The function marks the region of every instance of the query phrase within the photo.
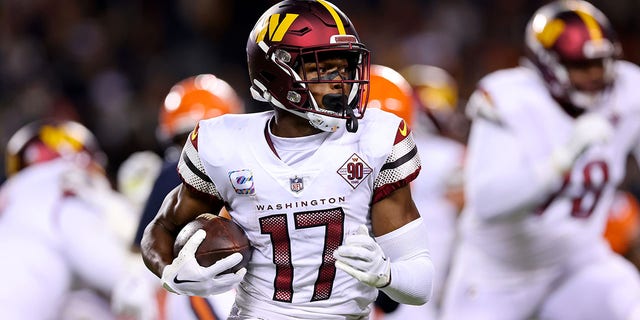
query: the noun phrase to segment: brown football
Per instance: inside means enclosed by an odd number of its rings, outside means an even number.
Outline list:
[[[205,213],[200,215],[183,227],[177,236],[174,245],[174,257],[178,255],[179,251],[183,248],[187,241],[197,230],[202,229],[206,231],[206,236],[196,251],[195,255],[196,259],[201,266],[206,267],[213,265],[215,262],[236,252],[240,252],[243,256],[243,260],[239,264],[223,273],[235,272],[248,264],[251,257],[252,251],[249,240],[241,227],[231,220],[209,213]]]

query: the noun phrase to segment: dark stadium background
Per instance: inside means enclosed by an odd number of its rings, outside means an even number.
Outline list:
[[[27,122],[42,117],[72,117],[92,129],[110,158],[109,172],[113,177],[120,163],[133,151],[146,150],[162,151],[154,136],[158,110],[167,92],[174,83],[186,77],[200,73],[212,73],[230,82],[244,99],[248,110],[261,109],[250,98],[246,65],[245,45],[249,31],[262,12],[277,1],[255,0],[107,0],[95,1],[73,0],[2,0],[0,5],[0,149],[4,155],[6,142],[14,131]],[[336,4],[352,19],[363,41],[373,52],[373,63],[399,68],[412,63],[428,63],[445,68],[458,80],[462,102],[470,94],[477,80],[487,72],[516,65],[521,52],[524,26],[535,9],[548,1],[513,0],[443,0],[439,1],[399,0],[334,0]],[[636,0],[592,1],[608,16],[619,33],[627,60],[640,63],[640,2]]]

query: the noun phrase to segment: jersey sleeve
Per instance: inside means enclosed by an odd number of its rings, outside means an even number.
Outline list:
[[[183,184],[193,191],[199,193],[215,200],[223,200],[214,183],[206,172],[198,151],[199,123],[189,136],[183,148],[178,164],[177,169]]]
[[[421,168],[421,164],[417,149],[417,147],[410,129],[402,119],[397,130],[392,148],[374,183],[374,192],[372,204],[383,199],[392,192],[408,184],[416,178]]]

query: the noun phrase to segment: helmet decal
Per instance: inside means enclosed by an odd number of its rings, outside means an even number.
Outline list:
[[[558,19],[546,23],[546,18],[542,16],[538,15],[534,19],[532,26],[533,30],[535,33],[536,37],[543,47],[548,49],[554,45],[556,41],[562,33],[564,29],[565,25],[563,21]]]
[[[282,41],[283,37],[295,20],[299,15],[289,13],[285,14],[283,21],[280,21],[280,15],[281,14],[277,13],[270,16],[267,23],[263,20],[262,26],[256,37],[256,43],[263,41],[268,31],[268,38],[270,41],[277,42]]]
[[[346,34],[344,26],[338,14],[333,6],[327,2],[323,0],[316,0],[325,7],[329,12],[333,18],[335,20],[338,31],[340,35],[344,35]]]
[[[72,152],[79,152],[83,148],[83,144],[78,138],[74,137],[70,134],[65,129],[57,127],[50,125],[45,125],[40,129],[39,136],[40,140],[48,147],[54,150],[58,150],[67,149]]]
[[[576,10],[576,14],[580,17],[585,24],[588,32],[592,40],[600,42],[603,40],[603,33],[598,23],[594,18],[594,17],[587,13],[581,10]]]

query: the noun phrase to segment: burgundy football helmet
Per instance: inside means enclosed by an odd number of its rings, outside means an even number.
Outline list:
[[[542,7],[535,13],[528,23],[525,36],[527,57],[541,73],[552,95],[560,101],[569,103],[580,108],[590,108],[599,100],[603,92],[593,93],[577,90],[570,82],[566,64],[578,64],[601,59],[603,64],[607,86],[613,83],[614,77],[613,62],[621,53],[621,47],[607,18],[603,13],[588,2],[577,0],[553,2]]]
[[[25,125],[13,134],[8,143],[6,150],[6,173],[8,177],[31,165],[48,161],[61,157],[68,158],[72,157],[85,164],[95,163],[104,168],[107,161],[106,155],[102,152],[94,135],[83,125],[75,121],[67,120],[46,119],[32,122]]]
[[[346,124],[346,129],[354,133],[357,129],[357,120],[362,118],[366,109],[369,80],[370,54],[360,40],[355,29],[347,16],[332,4],[324,0],[286,0],[276,4],[266,11],[258,21],[250,34],[247,44],[248,65],[252,96],[256,100],[269,102],[274,106],[291,112],[310,121],[311,125],[324,131],[334,131]],[[306,63],[319,63],[323,58],[347,58],[348,64],[347,72],[314,78],[307,78],[301,67]],[[323,108],[309,91],[309,83],[339,83],[343,89],[343,95],[325,95],[322,99]],[[321,74],[319,69],[316,74]]]

